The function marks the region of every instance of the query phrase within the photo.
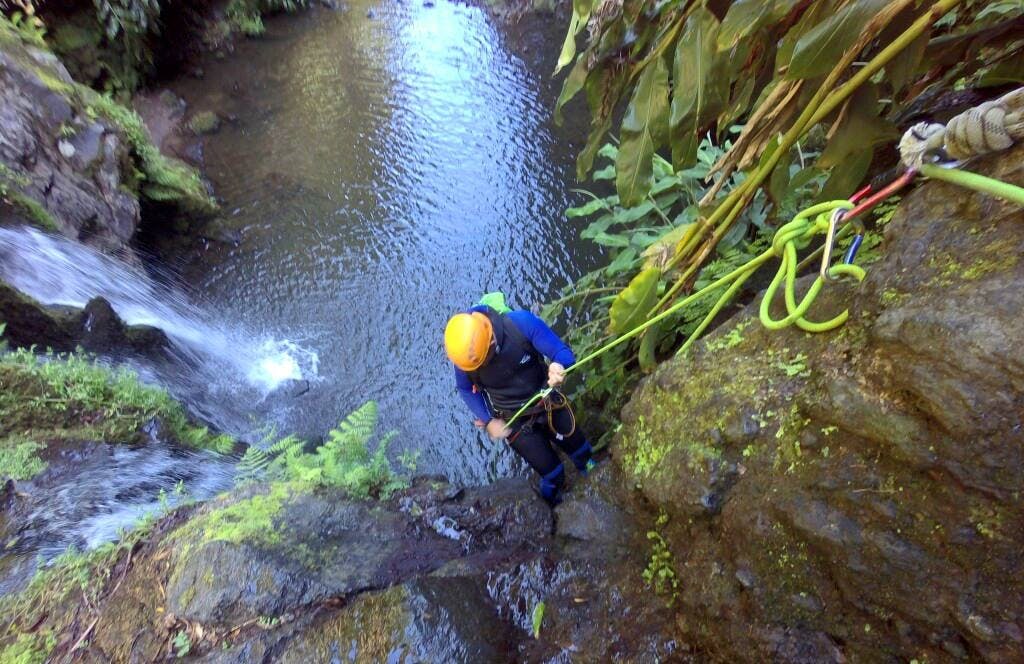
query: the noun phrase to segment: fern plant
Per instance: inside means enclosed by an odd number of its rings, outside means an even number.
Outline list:
[[[294,436],[285,437],[263,451],[256,447],[250,447],[239,463],[237,479],[241,481],[264,480],[297,482],[308,485],[341,488],[354,498],[385,497],[408,484],[393,471],[387,455],[387,449],[396,432],[391,432],[382,437],[371,454],[369,446],[377,426],[379,412],[376,402],[369,401],[346,417],[337,427],[329,432],[327,440],[314,451],[308,453],[306,442]]]

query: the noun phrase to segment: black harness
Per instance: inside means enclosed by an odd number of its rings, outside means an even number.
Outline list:
[[[546,384],[548,372],[542,356],[508,317],[486,306],[481,312],[489,318],[493,329],[495,346],[489,359],[476,371],[468,372],[468,376],[475,386],[483,392],[493,412],[507,417],[520,408]]]

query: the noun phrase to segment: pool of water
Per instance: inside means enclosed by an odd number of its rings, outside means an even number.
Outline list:
[[[266,36],[242,43],[231,56],[202,63],[204,77],[174,84],[192,111],[213,110],[229,120],[205,144],[206,169],[224,206],[226,223],[239,232],[241,243],[162,251],[159,260],[176,268],[207,311],[259,338],[287,339],[318,359],[308,388],[258,398],[219,396],[232,412],[246,412],[252,423],[320,437],[349,412],[371,398],[380,404],[382,430],[397,429],[393,451],[419,451],[418,471],[441,473],[456,481],[477,483],[520,470],[512,453],[478,434],[456,393],[441,341],[445,319],[492,289],[506,291],[513,306],[528,308],[541,302],[601,260],[594,246],[578,238],[580,226],[564,219],[564,209],[578,200],[572,161],[584,134],[580,127],[555,128],[551,115],[561,81],[551,77],[565,23],[553,17],[533,17],[513,27],[500,27],[479,8],[451,2],[354,0],[341,10],[318,9],[267,21]]]

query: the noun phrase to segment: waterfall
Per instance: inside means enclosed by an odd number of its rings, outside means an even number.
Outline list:
[[[318,354],[291,341],[253,333],[215,317],[166,280],[155,278],[142,269],[69,240],[43,233],[33,228],[0,228],[0,278],[43,304],[83,307],[92,297],[104,297],[127,324],[159,327],[173,343],[172,351],[193,367],[212,392],[246,390],[261,399],[288,381],[316,378],[318,365]]]

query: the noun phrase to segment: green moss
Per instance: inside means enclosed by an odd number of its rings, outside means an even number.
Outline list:
[[[21,211],[29,222],[41,229],[51,232],[59,232],[59,227],[55,220],[41,204],[32,198],[20,192],[12,192],[7,197],[11,204],[16,208]]]
[[[153,519],[144,519],[130,532],[123,535],[120,541],[104,544],[88,552],[82,552],[72,547],[56,558],[46,567],[40,567],[26,588],[21,592],[0,596],[0,662],[23,662],[30,663],[46,661],[56,644],[55,634],[59,633],[77,618],[78,601],[70,601],[73,594],[81,595],[91,605],[96,605],[111,579],[111,574],[118,560],[152,532]],[[25,631],[31,625],[38,625],[45,621],[46,628],[30,634]]]
[[[807,357],[805,353],[799,353],[788,361],[779,361],[775,362],[775,367],[781,370],[788,377],[808,377],[810,374],[806,363]]]
[[[188,124],[190,130],[197,135],[202,135],[216,132],[220,127],[221,121],[219,116],[214,111],[202,111],[192,116]]]
[[[895,306],[906,300],[909,296],[907,293],[902,293],[895,289],[890,288],[883,291],[881,298],[882,303],[888,306]]]
[[[194,518],[176,531],[173,537],[185,543],[181,554],[186,556],[191,548],[215,541],[221,541],[235,544],[248,543],[269,546],[279,545],[283,541],[276,520],[286,501],[295,489],[287,483],[278,482],[270,485],[268,493],[255,495],[222,507],[216,507]]]
[[[752,317],[740,322],[727,333],[714,340],[707,343],[707,350],[711,352],[731,348],[742,342],[743,338],[743,333],[753,322]]]
[[[198,173],[180,161],[167,157],[152,143],[141,119],[134,111],[118,103],[109,97],[97,93],[83,86],[78,86],[77,91],[82,100],[93,113],[115,124],[125,135],[137,160],[143,179],[139,186],[141,194],[151,201],[175,204],[190,212],[210,215],[217,210],[217,205],[209,195]]]
[[[56,638],[48,632],[44,635],[27,633],[20,634],[6,646],[0,646],[0,664],[42,664],[46,662],[51,652],[56,645]]]
[[[941,252],[929,258],[928,264],[936,273],[931,282],[939,286],[951,286],[961,281],[974,281],[990,274],[1007,271],[1015,267],[1020,259],[1014,243],[1007,239],[991,242],[977,251],[978,258],[966,265],[948,252]]]
[[[24,349],[0,356],[0,450],[27,449],[26,443],[38,445],[61,440],[93,440],[111,442],[135,442],[139,437],[140,427],[153,418],[159,418],[179,441],[197,448],[209,448],[223,451],[233,445],[231,439],[191,424],[181,406],[162,390],[142,384],[134,373],[126,369],[111,369],[76,355],[50,356],[44,360]]]

